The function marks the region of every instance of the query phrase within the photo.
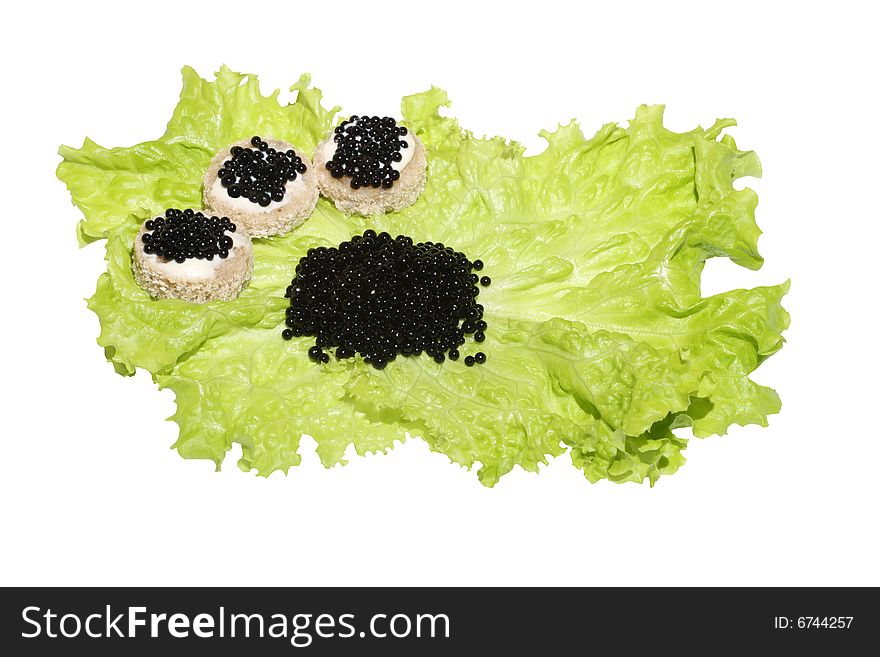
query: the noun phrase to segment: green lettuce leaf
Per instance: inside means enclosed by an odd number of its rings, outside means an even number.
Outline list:
[[[421,435],[434,450],[447,454],[453,461],[469,467],[480,461],[479,480],[490,486],[516,465],[530,471],[538,471],[538,464],[563,452],[562,443],[584,444],[606,429],[592,426],[595,419],[604,419],[604,426],[618,426],[637,435],[650,430],[654,423],[665,419],[671,409],[685,411],[693,385],[674,356],[617,333],[589,332],[583,325],[557,318],[540,324],[506,319],[492,324],[482,349],[491,356],[484,365],[474,368],[440,365],[423,358],[405,358],[381,371],[356,367],[348,388],[349,401],[370,419],[402,422],[411,433]]]
[[[299,464],[298,444],[303,432],[313,436],[319,442],[318,455],[326,466],[344,462],[343,456],[348,446],[353,444],[358,454],[384,451],[405,438],[405,429],[392,423],[373,423],[341,401],[345,391],[338,381],[345,378],[345,364],[337,362],[317,368],[303,349],[291,349],[275,329],[247,329],[236,332],[233,339],[211,340],[169,373],[154,376],[160,387],[171,388],[176,394],[177,410],[172,419],[180,425],[180,434],[175,446],[183,457],[209,459],[219,466],[234,441],[241,444],[243,453],[238,466],[246,471],[253,469],[264,476]]]
[[[342,462],[349,445],[358,453],[387,450],[409,433],[464,467],[479,467],[479,481],[490,486],[516,466],[531,471],[566,451],[589,480],[653,482],[683,465],[686,440],[675,431],[689,426],[698,437],[725,433],[730,424],[764,424],[781,406],[776,392],[749,379],[756,367],[781,347],[789,318],[780,304],[789,284],[701,296],[700,279],[706,259],[723,256],[751,270],[761,267],[753,190],[734,190],[734,180],[762,173],[755,153],[741,150],[724,130],[735,123],[728,118],[682,134],[664,128],[662,106],[640,107],[627,127],[609,123],[588,139],[574,122],[542,134],[548,147],[537,156],[525,156],[521,145],[498,138],[477,138],[440,112],[450,101],[440,88],[403,98],[402,119],[428,147],[428,174],[425,192],[412,208],[368,219],[343,216],[324,198],[306,224],[284,237],[255,240],[255,270],[251,285],[234,301],[197,305],[175,300],[153,300],[135,284],[131,272],[131,243],[140,221],[171,206],[200,206],[202,174],[213,153],[238,139],[259,134],[284,138],[309,153],[332,128],[338,108],[326,110],[306,75],[293,87],[297,99],[288,106],[260,93],[257,79],[222,68],[210,82],[186,67],[180,101],[162,138],[129,148],[103,149],[87,139],[81,149],[62,148],[58,173],[83,215],[77,231],[81,242],[107,237],[107,267],[89,304],[101,321],[100,345],[120,373],[149,370],[159,385],[175,390],[180,436],[175,446],[184,457],[210,459],[219,465],[234,442],[242,444],[241,468],[265,475],[297,465],[300,435],[313,435],[325,466]],[[380,372],[355,359],[316,367],[306,356],[309,338],[281,341],[286,289],[298,259],[312,246],[336,244],[367,227],[448,244],[484,261],[494,283],[480,292],[488,323],[485,365],[472,368],[420,358],[399,358]]]

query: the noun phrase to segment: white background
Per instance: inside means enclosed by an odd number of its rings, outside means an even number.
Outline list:
[[[857,4],[710,3],[606,3],[591,9],[576,3],[506,3],[484,8],[476,2],[379,3],[293,3],[219,2],[206,3],[17,4],[5,9],[2,179],[2,438],[0,584],[377,585],[880,584],[877,537],[880,400],[877,386],[878,133],[876,20]],[[78,146],[86,135],[105,146],[128,145],[160,135],[178,97],[182,64],[210,77],[221,64],[260,75],[265,90],[285,89],[305,71],[344,112],[398,113],[400,96],[441,85],[454,100],[450,113],[478,134],[502,134],[540,152],[538,131],[577,116],[587,133],[609,120],[627,121],[639,103],[666,102],[668,127],[682,131],[727,115],[740,120],[733,132],[741,147],[757,149],[764,165],[758,212],[765,268],[754,273],[714,260],[706,269],[705,292],[793,280],[786,306],[794,318],[786,347],[758,370],[756,379],[779,390],[785,407],[767,429],[734,427],[729,436],[690,443],[687,466],[655,487],[588,483],[564,455],[538,475],[515,471],[489,491],[471,474],[412,440],[387,456],[356,458],[346,467],[324,470],[305,439],[303,466],[266,480],[238,471],[233,452],[218,475],[209,462],[183,460],[168,448],[176,438],[171,391],[158,392],[144,372],[129,380],[115,375],[96,343],[98,320],[84,306],[103,267],[103,243],[77,250],[74,228],[79,215],[54,173],[60,143]]]

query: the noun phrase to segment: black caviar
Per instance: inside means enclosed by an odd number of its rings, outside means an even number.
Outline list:
[[[193,258],[211,260],[216,256],[227,258],[234,241],[226,232],[236,232],[236,226],[226,217],[207,217],[202,213],[191,210],[167,209],[164,216],[145,221],[146,232],[142,235],[143,251],[147,254],[155,254],[162,258],[182,263],[187,259]]]
[[[486,322],[483,318],[484,307],[476,302],[478,289],[471,277],[473,263],[462,253],[440,243],[414,243],[410,237],[401,235],[393,238],[386,232],[378,233],[370,229],[334,247],[311,248],[295,268],[296,275],[284,295],[290,299],[282,338],[312,336],[317,339],[307,355],[315,362],[329,362],[329,349],[335,348],[336,358],[343,359],[359,355],[379,370],[399,355],[417,356],[424,352],[438,363],[460,358],[459,347],[464,345],[468,334],[485,339]],[[468,355],[464,361],[469,365],[486,362],[483,354],[479,359]]]
[[[393,163],[402,161],[401,149],[408,148],[408,143],[400,137],[407,135],[407,127],[398,126],[393,117],[371,117],[354,115],[335,128],[333,140],[336,144],[336,150],[331,160],[326,163],[326,167],[334,178],[351,177],[350,185],[354,190],[362,187],[391,188],[401,173],[392,167]]]
[[[245,198],[254,203],[266,208],[272,201],[281,202],[284,197],[286,183],[296,180],[298,174],[305,174],[306,166],[294,150],[280,151],[273,148],[258,136],[254,136],[251,140],[252,149],[234,145],[230,151],[232,158],[224,162],[218,173],[222,185],[231,198]]]

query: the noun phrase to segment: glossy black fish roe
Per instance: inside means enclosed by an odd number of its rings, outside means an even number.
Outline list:
[[[286,311],[283,336],[311,336],[316,340],[309,350],[309,357],[316,362],[328,362],[331,348],[339,360],[359,355],[376,369],[383,369],[400,355],[410,357],[425,353],[438,363],[459,358],[458,347],[466,343],[466,334],[477,331],[477,321],[483,332],[486,328],[482,305],[475,303],[474,283],[471,279],[472,262],[465,255],[441,243],[416,243],[404,234],[393,238],[387,233],[369,229],[334,248],[320,247],[309,249],[296,266],[295,275],[285,294],[291,301]]]
[[[168,209],[163,217],[147,220],[144,226],[147,232],[142,235],[143,253],[154,254],[163,259],[180,263],[192,258],[211,260],[216,256],[227,258],[233,245],[233,239],[227,234],[236,232],[236,226],[226,217],[207,217],[203,213],[190,210]]]
[[[279,202],[283,200],[287,182],[295,181],[299,174],[305,173],[306,167],[302,160],[293,150],[277,151],[258,136],[254,136],[250,143],[254,148],[232,147],[230,151],[231,159],[225,160],[217,175],[230,198],[246,198],[251,202],[266,208],[272,201]]]
[[[354,190],[362,187],[391,188],[400,175],[393,165],[403,159],[402,149],[409,148],[408,143],[402,139],[408,132],[406,127],[398,125],[393,117],[361,116],[354,115],[335,128],[333,138],[336,145],[336,150],[331,160],[326,163],[326,167],[334,178],[351,177],[350,185]]]

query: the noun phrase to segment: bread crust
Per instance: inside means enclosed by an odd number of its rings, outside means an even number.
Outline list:
[[[399,179],[389,188],[362,187],[358,189],[351,189],[350,178],[333,178],[326,166],[326,160],[323,156],[324,151],[332,141],[334,134],[332,133],[317,145],[313,159],[318,184],[321,194],[332,200],[337,209],[345,213],[367,216],[391,212],[399,211],[414,204],[424,189],[426,178],[427,159],[425,145],[412,133],[414,148],[413,157],[401,171]]]
[[[251,239],[243,230],[237,227],[236,233],[245,240],[241,245],[237,244],[231,249],[228,257],[222,260],[214,270],[213,276],[196,278],[178,276],[158,266],[154,259],[147,257],[143,250],[142,236],[146,232],[146,228],[142,226],[135,239],[132,260],[132,268],[135,281],[154,298],[175,298],[197,303],[205,303],[210,301],[235,299],[247,285],[252,275],[254,259]]]
[[[214,194],[213,189],[217,174],[227,159],[231,158],[230,150],[234,145],[252,149],[251,140],[245,139],[231,144],[215,154],[205,174],[203,181],[203,198],[205,206],[212,214],[228,217],[238,226],[243,226],[251,237],[265,237],[284,234],[303,223],[313,212],[319,196],[315,168],[308,157],[285,141],[270,138],[264,140],[274,149],[281,151],[294,150],[306,166],[306,172],[300,175],[305,183],[304,189],[298,186],[285,204],[267,211],[257,212],[244,211],[234,206],[225,191],[221,194]],[[289,187],[284,195],[292,194]]]

